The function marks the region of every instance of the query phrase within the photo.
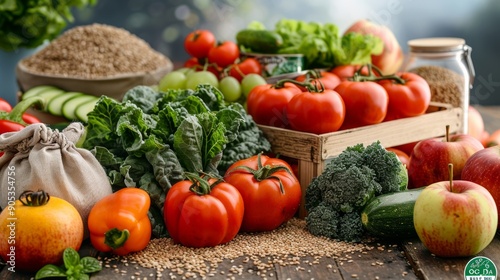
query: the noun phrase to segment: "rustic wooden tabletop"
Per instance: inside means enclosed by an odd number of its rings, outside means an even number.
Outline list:
[[[347,253],[341,258],[322,258],[318,260],[308,257],[301,257],[299,264],[283,266],[276,264],[264,272],[252,262],[248,262],[244,257],[233,259],[225,259],[218,266],[218,273],[206,278],[209,279],[302,279],[440,279],[464,279],[464,267],[471,258],[442,258],[436,257],[429,253],[417,238],[415,239],[402,241],[388,240],[373,241],[372,249],[361,253]],[[90,279],[188,279],[185,276],[152,268],[146,268],[134,262],[126,262],[114,256],[98,255],[86,241],[79,252],[83,255],[98,256],[103,263],[103,270],[92,275]],[[476,106],[483,116],[486,130],[490,133],[500,128],[500,107]],[[498,267],[500,264],[500,237],[498,233],[493,242],[479,255],[490,258]],[[0,264],[0,279],[33,279],[33,274],[19,272],[13,273],[7,270],[6,266]]]

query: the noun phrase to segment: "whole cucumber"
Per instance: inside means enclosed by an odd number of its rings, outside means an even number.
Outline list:
[[[416,199],[425,187],[380,195],[372,199],[364,208],[361,213],[362,223],[364,227],[370,235],[383,238],[392,238],[399,239],[413,237],[417,237],[413,222],[413,211]]]
[[[251,50],[256,53],[271,54],[276,54],[283,43],[282,37],[276,32],[268,30],[243,29],[236,34],[236,40],[237,44]]]

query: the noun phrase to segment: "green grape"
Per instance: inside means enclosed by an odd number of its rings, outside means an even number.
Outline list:
[[[242,91],[245,97],[247,97],[249,93],[255,86],[265,84],[267,83],[265,79],[260,75],[259,74],[251,73],[252,74],[248,74],[242,79],[241,83]]]
[[[166,91],[169,89],[184,89],[186,86],[187,77],[184,73],[177,71],[172,71],[163,76],[158,85],[158,89],[161,91]]]
[[[193,68],[185,67],[181,67],[183,68],[176,69],[175,71],[183,73],[187,76],[188,76],[192,73],[196,72],[197,71]]]
[[[200,84],[210,84],[218,88],[219,86],[219,82],[217,76],[211,72],[207,71],[198,71],[188,75],[186,83],[186,88],[189,89],[193,89],[193,90]]]
[[[223,78],[222,78],[219,83],[219,88],[222,93],[223,93],[224,97],[225,100],[229,102],[234,102],[238,100],[242,95],[242,89],[240,84],[238,80],[235,78],[231,76],[227,76]]]

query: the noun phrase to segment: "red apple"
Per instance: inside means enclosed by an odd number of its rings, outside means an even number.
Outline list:
[[[484,125],[484,121],[481,114],[480,113],[475,107],[471,106],[469,106],[468,113],[468,134],[472,136],[481,141],[485,129]]]
[[[494,131],[486,137],[483,141],[483,143],[484,147],[488,147],[495,146],[500,144],[500,129]]]
[[[461,178],[461,173],[464,165],[471,155],[480,150],[485,149],[480,141],[468,134],[456,134],[439,138],[433,138],[420,141],[414,148],[410,158],[408,169],[408,175],[409,183],[408,188],[416,188],[426,186],[440,181],[444,181],[448,179],[448,171],[447,167],[448,163],[452,163],[454,167],[454,175],[453,179],[457,180]]]
[[[467,180],[478,184],[486,188],[491,194],[497,205],[498,210],[500,210],[500,145],[489,147],[477,152],[468,159],[462,170],[462,180]],[[500,215],[499,211],[498,215]]]
[[[354,32],[362,34],[371,34],[378,37],[382,40],[384,45],[382,53],[378,55],[372,55],[372,64],[381,69],[384,74],[392,74],[397,72],[400,68],[404,59],[403,53],[402,49],[393,32],[387,27],[383,25],[380,25],[365,19],[362,19],[357,21],[346,30],[344,34],[351,32]]]
[[[414,207],[414,226],[419,238],[425,247],[433,254],[440,257],[463,257],[476,255],[489,245],[495,236],[498,223],[498,217],[496,205],[490,193],[482,186],[469,181],[456,180],[452,182],[448,181],[438,182],[427,186],[417,198]]]

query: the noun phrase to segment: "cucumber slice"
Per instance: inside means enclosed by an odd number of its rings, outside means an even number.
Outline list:
[[[90,113],[94,108],[99,99],[100,98],[95,98],[95,100],[91,100],[87,102],[80,105],[76,110],[75,114],[78,120],[79,120],[82,122],[87,123],[88,121],[88,113]]]
[[[22,96],[22,100],[26,99],[33,96],[37,96],[39,93],[50,90],[57,90],[59,89],[53,86],[43,85],[40,86],[36,86],[26,91]]]
[[[64,103],[68,100],[76,96],[83,95],[83,93],[77,92],[66,92],[66,93],[58,95],[57,95],[48,102],[47,107],[47,111],[51,114],[57,116],[63,116],[62,109]]]
[[[44,108],[42,108],[43,111],[47,111],[47,105],[50,101],[52,99],[56,97],[65,93],[65,91],[60,89],[50,89],[52,90],[48,90],[40,92],[37,96],[42,98],[44,101]]]
[[[77,119],[76,113],[76,109],[86,102],[96,99],[98,97],[91,95],[87,95],[85,94],[81,96],[76,96],[70,99],[63,103],[62,109],[62,113],[64,117],[71,121],[76,121]]]

